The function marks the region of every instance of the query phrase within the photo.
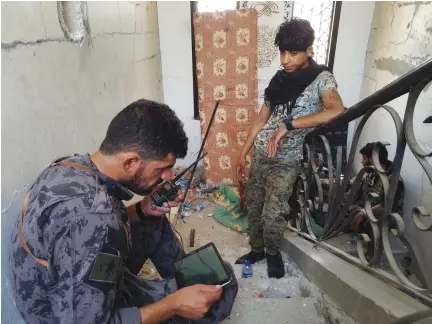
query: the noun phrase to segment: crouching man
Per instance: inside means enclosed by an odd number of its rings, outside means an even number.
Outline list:
[[[173,264],[186,254],[164,215],[183,198],[180,193],[175,201],[153,209],[149,195],[158,183],[171,178],[171,170],[178,158],[183,158],[187,152],[187,140],[182,123],[168,106],[145,100],[140,100],[131,104],[119,113],[110,124],[105,138],[99,150],[93,154],[76,155],[58,160],[41,173],[29,191],[22,206],[22,212],[13,232],[10,253],[10,262],[13,274],[12,282],[15,302],[26,323],[131,323],[188,323],[190,319],[203,323],[213,323],[223,321],[230,314],[238,288],[235,278],[226,287],[199,285],[178,289],[174,277]],[[153,262],[163,279],[158,281],[147,281],[137,275],[148,257]],[[130,200],[134,193],[147,197],[126,209],[122,201]]]

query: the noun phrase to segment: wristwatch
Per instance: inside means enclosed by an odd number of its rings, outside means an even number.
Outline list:
[[[283,120],[283,122],[285,125],[288,131],[291,131],[295,129],[292,123],[293,119],[291,115],[289,116]]]

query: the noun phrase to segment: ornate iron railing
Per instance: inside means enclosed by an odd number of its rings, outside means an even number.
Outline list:
[[[400,267],[394,256],[390,242],[390,235],[395,235],[416,256],[415,249],[405,236],[405,225],[403,217],[392,209],[407,144],[432,183],[432,165],[428,163],[427,158],[432,156],[432,152],[424,152],[414,135],[413,117],[419,95],[432,80],[432,58],[345,111],[325,125],[314,129],[305,136],[305,158],[303,171],[298,179],[294,196],[297,203],[289,221],[289,228],[351,262],[393,284],[399,288],[421,299],[432,306],[432,300],[425,277],[426,273],[419,265],[423,260],[414,260],[416,282],[410,281]],[[358,149],[359,138],[367,121],[378,108],[383,108],[392,117],[396,130],[397,141],[395,157],[391,168],[384,171],[379,161],[377,144],[373,150],[373,166],[365,167],[358,172],[351,190],[347,190],[350,183],[348,175],[352,169]],[[372,229],[372,237],[365,233],[360,234],[357,243],[357,255],[351,255],[339,248],[328,243],[333,238],[345,232],[356,213],[348,213],[348,208],[353,204],[355,191],[360,185],[363,175],[373,173],[380,178],[384,190],[384,214],[378,218],[374,216],[371,206],[371,200],[378,197],[376,192],[369,193],[361,210],[366,214]],[[329,131],[347,124],[363,116],[354,132],[347,162],[343,168],[343,159],[342,146],[337,146],[333,158],[329,141],[325,134]],[[432,231],[431,214],[422,206],[414,206],[411,217],[418,231]],[[386,103],[408,93],[408,97],[403,121],[396,111]],[[325,220],[319,234],[312,226],[313,215],[321,215]],[[383,251],[386,257],[392,273],[386,272],[378,267]],[[321,178],[323,166],[327,168],[328,189],[324,191]],[[374,252],[366,257],[364,251],[365,246]],[[324,196],[326,192],[328,209],[324,210]],[[423,122],[432,122],[430,117]],[[322,153],[318,152],[321,146]]]

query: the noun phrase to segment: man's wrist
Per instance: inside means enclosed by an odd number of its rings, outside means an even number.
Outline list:
[[[292,116],[290,116],[286,118],[283,121],[283,122],[287,130],[290,131],[294,130],[295,128],[293,124],[293,120]]]
[[[178,315],[180,308],[180,306],[177,300],[177,298],[176,293],[174,293],[169,295],[165,298],[167,303],[167,307],[168,307],[171,314],[173,314],[170,316],[173,316]]]
[[[176,315],[177,315],[178,311],[176,303],[175,293],[162,299],[157,302],[139,309],[141,314],[141,323],[156,323],[162,322],[171,318]]]

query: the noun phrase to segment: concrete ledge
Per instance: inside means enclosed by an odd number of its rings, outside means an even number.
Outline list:
[[[429,308],[404,293],[390,286],[364,271],[306,240],[294,232],[286,232],[282,242],[281,247],[299,267],[306,277],[313,282],[339,307],[348,313],[352,318],[361,323],[370,324],[379,324],[388,323],[397,318]]]

